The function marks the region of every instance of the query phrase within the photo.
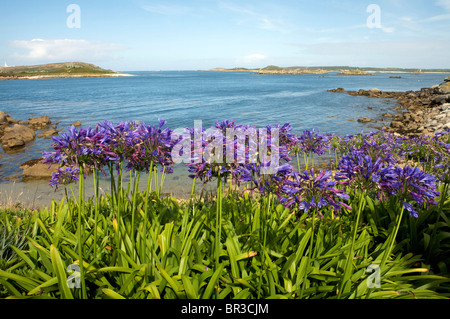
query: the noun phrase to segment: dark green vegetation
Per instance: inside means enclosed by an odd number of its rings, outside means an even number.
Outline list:
[[[354,254],[349,273],[345,273],[347,258],[351,252],[352,234],[356,220],[355,214],[345,213],[338,219],[313,219],[304,214],[299,217],[272,199],[257,200],[235,193],[226,194],[220,201],[211,199],[201,202],[195,199],[181,204],[173,198],[159,198],[154,191],[149,196],[138,191],[135,214],[130,193],[124,193],[122,214],[113,209],[112,198],[108,196],[79,203],[75,201],[52,203],[51,207],[32,212],[1,211],[0,291],[1,297],[86,298],[448,298],[450,289],[447,269],[450,201],[445,201],[441,209],[433,209],[423,214],[416,220],[409,216],[402,222],[392,257],[380,270],[380,288],[369,289],[368,284],[376,281],[368,277],[374,274],[368,270],[370,265],[379,265],[390,233],[395,224],[396,206],[384,206],[369,200],[358,224],[354,246]],[[80,288],[69,289],[67,282],[70,273],[66,271],[71,264],[79,265],[80,247],[83,261],[83,275]],[[344,277],[348,277],[347,284],[341,287]],[[81,233],[77,222],[81,216]]]
[[[40,65],[30,66],[2,67],[0,67],[0,77],[17,77],[42,76],[52,76],[56,77],[77,76],[102,75],[107,74],[116,74],[116,72],[111,70],[106,70],[92,64],[77,62],[72,62],[68,63],[56,63]]]

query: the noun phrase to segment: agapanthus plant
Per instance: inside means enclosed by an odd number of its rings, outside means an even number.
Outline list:
[[[354,149],[351,153],[342,156],[337,166],[337,170],[335,174],[335,179],[342,185],[348,186],[351,189],[362,191],[367,192],[365,193],[376,195],[380,200],[383,195],[384,190],[382,186],[387,180],[381,180],[381,173],[383,169],[386,169],[380,157],[372,161],[372,157]],[[382,176],[389,177],[386,171]]]
[[[431,157],[428,161],[421,163],[425,171],[432,174],[436,176],[437,180],[443,183],[448,187],[447,184],[450,184],[450,130],[446,130],[435,134],[435,136],[430,139],[430,145],[432,146],[433,150]]]
[[[58,189],[59,185],[61,184],[65,185],[65,186],[70,184],[79,180],[79,176],[80,170],[72,165],[72,166],[64,168],[65,167],[59,167],[56,172],[53,173],[49,185]]]
[[[274,128],[278,129],[279,133],[278,132],[279,138],[279,145],[282,151],[281,158],[289,162],[291,158],[288,158],[295,149],[298,143],[298,138],[296,134],[292,132],[293,128],[292,127],[289,123],[285,123],[281,127],[280,124],[275,125]],[[270,126],[265,127],[269,130],[272,127]]]
[[[332,178],[332,171],[328,170],[322,170],[317,174],[311,169],[302,173],[296,172],[292,172],[287,180],[285,180],[282,190],[281,202],[287,207],[292,209],[296,208],[305,213],[311,213],[314,209],[324,219],[323,213],[327,208],[337,213],[341,212],[342,206],[351,211],[351,207],[343,202],[351,197],[342,189],[336,187],[336,183]]]
[[[151,168],[156,169],[159,165],[167,174],[172,171],[171,167],[173,163],[170,150],[179,140],[172,140],[172,131],[168,128],[163,129],[164,120],[160,120],[158,126],[151,126],[134,122],[120,122],[115,125],[108,121],[101,122],[93,129],[89,127],[78,130],[73,125],[68,129],[68,133],[64,133],[59,136],[53,137],[53,152],[43,152],[44,163],[57,164],[61,167],[71,166],[80,168],[85,172],[89,170],[102,171],[105,175],[104,166],[109,166],[112,179],[113,177],[112,167],[115,166],[118,173],[122,174],[121,170],[124,164],[128,170],[149,172]],[[52,185],[56,185],[57,179],[53,179]]]
[[[364,137],[362,145],[359,149],[363,154],[371,157],[373,161],[379,160],[383,162],[387,165],[396,164],[399,160],[394,156],[393,149],[393,144],[388,142],[385,138],[385,135],[375,134],[371,134]]]
[[[436,179],[434,175],[425,173],[417,167],[411,167],[407,165],[402,168],[397,166],[398,167],[393,168],[393,172],[391,173],[395,180],[389,187],[391,190],[391,194],[402,201],[403,207],[409,212],[411,216],[418,217],[418,212],[414,209],[414,205],[420,207],[424,205],[428,206],[433,205],[437,205],[436,199],[440,194],[436,189]]]
[[[287,123],[281,127],[278,125],[273,126],[269,125],[262,129],[258,129],[252,126],[247,125],[237,124],[233,121],[216,122],[215,126],[207,130],[196,128],[191,128],[187,129],[191,140],[190,150],[183,150],[191,155],[190,160],[186,165],[188,166],[191,178],[195,178],[200,180],[205,184],[215,177],[219,176],[226,178],[230,177],[232,181],[241,182],[240,174],[246,170],[251,169],[261,171],[272,169],[271,175],[275,173],[275,169],[280,166],[281,161],[291,161],[287,144],[292,143],[293,134],[289,133],[290,127]],[[254,164],[253,168],[250,167]]]
[[[62,166],[71,165],[78,166],[82,166],[86,169],[94,167],[97,169],[101,169],[104,164],[105,159],[111,154],[105,150],[107,144],[105,142],[105,132],[97,127],[98,128],[93,129],[90,127],[77,130],[73,125],[68,129],[68,133],[64,133],[59,136],[52,136],[54,152],[43,152],[44,159],[43,163],[54,164],[59,164]]]
[[[292,166],[287,163],[280,166],[276,168],[274,174],[263,174],[262,169],[265,164],[260,164],[249,164],[241,166],[238,170],[239,178],[239,182],[248,183],[248,187],[244,189],[244,192],[249,191],[252,196],[255,191],[257,191],[261,194],[266,196],[271,193],[281,197],[282,188],[285,182],[289,179],[290,175],[294,171]]]
[[[172,139],[172,131],[167,127],[162,129],[166,122],[165,120],[159,120],[158,126],[153,125],[153,126],[142,123],[134,129],[129,131],[126,137],[126,148],[125,157],[128,162],[127,168],[132,170],[149,172],[159,166],[166,172],[172,172],[173,161],[171,155],[171,150],[178,140]]]
[[[300,170],[299,154],[303,154],[305,163],[306,170],[308,170],[310,161],[313,167],[313,154],[320,155],[325,154],[331,145],[330,136],[325,134],[321,134],[313,128],[312,130],[304,130],[302,134],[297,137],[297,141],[296,146],[292,148],[293,152],[296,154],[297,158],[298,169]]]
[[[438,204],[435,200],[440,194],[436,189],[436,180],[434,175],[425,173],[417,167],[411,167],[407,165],[402,168],[397,166],[398,167],[393,168],[390,174],[394,181],[390,186],[392,198],[397,201],[401,201],[401,208],[400,212],[397,216],[396,224],[391,235],[388,239],[388,249],[384,252],[381,263],[381,267],[385,264],[392,251],[393,246],[401,223],[404,211],[408,211],[411,216],[418,217],[417,207],[428,206]]]

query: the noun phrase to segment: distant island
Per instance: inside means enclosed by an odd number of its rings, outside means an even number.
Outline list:
[[[119,73],[112,70],[107,70],[92,64],[81,62],[65,62],[63,63],[54,63],[29,66],[12,66],[0,67],[0,80],[29,79],[63,78],[81,78],[106,77],[133,76],[128,74]]]
[[[264,68],[252,69],[238,67],[229,69],[225,68],[219,68],[209,69],[208,71],[231,72],[250,72],[258,74],[292,74],[296,75],[309,74],[327,74],[333,72],[337,73],[340,75],[370,75],[374,73],[410,73],[414,74],[431,73],[450,73],[450,69],[424,69],[402,68],[383,68],[367,67],[363,68],[346,66],[332,66],[310,67],[302,67],[298,66],[286,67],[281,67],[273,65],[270,65]]]

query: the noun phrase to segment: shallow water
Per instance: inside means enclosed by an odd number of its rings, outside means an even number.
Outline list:
[[[165,119],[171,129],[194,126],[194,120],[201,120],[203,127],[209,127],[217,120],[233,119],[237,122],[262,127],[266,125],[289,122],[297,134],[306,129],[316,128],[320,131],[342,135],[373,131],[371,124],[363,124],[356,121],[360,117],[370,117],[378,120],[377,126],[388,125],[380,115],[392,111],[396,101],[355,96],[339,93],[331,93],[326,90],[341,87],[347,90],[355,90],[376,88],[387,91],[400,91],[415,90],[441,83],[448,74],[398,74],[402,79],[389,78],[392,74],[376,74],[372,76],[342,76],[332,73],[325,75],[257,75],[245,72],[218,72],[196,71],[170,72],[128,72],[141,76],[131,77],[79,79],[56,79],[0,81],[0,109],[19,121],[47,114],[64,132],[72,122],[81,121],[83,126],[95,126],[98,122],[106,120],[115,122],[130,120],[142,121],[148,124],[156,124],[159,118]],[[30,159],[39,158],[44,150],[51,151],[51,140],[38,138],[21,152],[10,153],[0,152],[0,199],[3,204],[20,196],[20,201],[36,205],[47,204],[51,198],[60,199],[64,190],[53,191],[46,181],[20,182],[22,170],[18,166]],[[189,194],[192,184],[185,167],[181,165],[176,168],[174,174],[167,177],[163,191],[178,194]],[[102,180],[102,189],[108,192],[109,182]],[[15,184],[7,179],[16,180]]]

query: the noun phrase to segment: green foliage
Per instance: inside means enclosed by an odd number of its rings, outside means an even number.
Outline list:
[[[78,62],[71,63],[56,63],[32,66],[12,67],[5,69],[0,73],[0,77],[19,76],[37,76],[44,75],[51,76],[84,75],[96,75],[117,73],[111,70],[106,70],[94,65],[86,63]]]
[[[22,213],[19,217],[9,210],[0,212],[0,226],[3,238],[0,265],[0,298],[57,298],[168,299],[233,298],[244,299],[269,298],[302,299],[429,298],[446,298],[450,297],[448,212],[450,208],[449,197],[443,195],[441,205],[429,210],[424,208],[417,220],[407,215],[402,220],[391,254],[387,254],[390,235],[395,226],[400,207],[393,202],[383,205],[375,199],[352,193],[352,213],[346,210],[337,218],[327,211],[322,218],[305,214],[298,215],[281,205],[274,196],[251,198],[247,193],[218,191],[220,199],[191,197],[187,202],[158,195],[157,191],[140,191],[131,186],[123,189],[117,180],[116,193],[79,201],[68,198],[32,213]],[[373,286],[375,271],[369,271],[378,265],[379,286]],[[68,271],[71,266],[78,266],[82,273]],[[219,189],[226,186],[218,182]],[[386,254],[386,263],[381,262]]]

